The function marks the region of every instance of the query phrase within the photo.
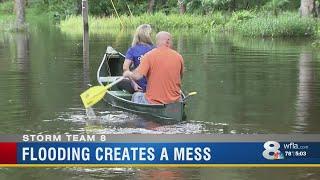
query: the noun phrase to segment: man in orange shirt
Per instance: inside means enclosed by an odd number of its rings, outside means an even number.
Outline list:
[[[180,88],[181,90],[181,80],[183,73],[184,64],[182,56],[177,52],[172,49],[172,36],[167,32],[161,31],[156,36],[156,40],[157,48],[154,49],[145,54],[142,59],[140,64],[134,72],[127,71],[123,73],[123,76],[130,78],[134,80],[138,80],[145,76],[147,79],[147,84],[146,93],[136,92],[132,98],[133,102],[145,104],[166,104],[175,102],[181,100]]]

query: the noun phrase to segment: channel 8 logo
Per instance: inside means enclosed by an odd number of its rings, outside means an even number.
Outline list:
[[[280,148],[280,144],[278,142],[274,141],[268,141],[264,143],[264,149],[265,149],[262,154],[264,158],[268,159],[269,160],[273,160],[284,159],[283,155],[279,149]]]

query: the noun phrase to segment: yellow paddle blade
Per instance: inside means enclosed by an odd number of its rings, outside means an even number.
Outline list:
[[[86,108],[90,107],[95,104],[103,98],[109,88],[110,88],[116,84],[120,82],[125,78],[123,77],[118,78],[118,79],[111,83],[106,86],[100,85],[102,86],[94,86],[90,88],[81,94],[80,96],[85,107]]]
[[[100,85],[102,86],[94,86],[90,88],[81,94],[80,96],[85,107],[86,108],[90,107],[98,102],[103,98],[106,93],[108,88],[109,88],[108,86],[104,86]]]
[[[192,92],[188,93],[188,96],[196,95],[198,93],[196,92]]]
[[[188,95],[184,97],[183,100],[184,101],[189,98],[189,97],[197,94],[197,92],[191,92],[187,94]]]

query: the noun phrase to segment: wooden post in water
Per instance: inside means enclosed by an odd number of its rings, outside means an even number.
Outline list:
[[[88,1],[86,0],[82,0],[82,8],[83,26],[83,67],[84,73],[83,71],[84,79],[83,77],[84,83],[84,87],[87,88],[87,84],[91,83],[90,82],[89,64],[89,34],[88,17]]]
[[[83,24],[84,32],[85,32],[89,30],[88,21],[88,1],[86,0],[82,0],[82,10]]]

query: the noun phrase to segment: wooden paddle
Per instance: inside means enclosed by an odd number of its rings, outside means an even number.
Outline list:
[[[107,92],[109,88],[110,88],[124,79],[124,77],[121,77],[115,81],[105,86],[102,85],[98,86],[94,86],[90,88],[84,92],[80,95],[81,98],[85,108],[91,107],[92,106],[101,100]]]

